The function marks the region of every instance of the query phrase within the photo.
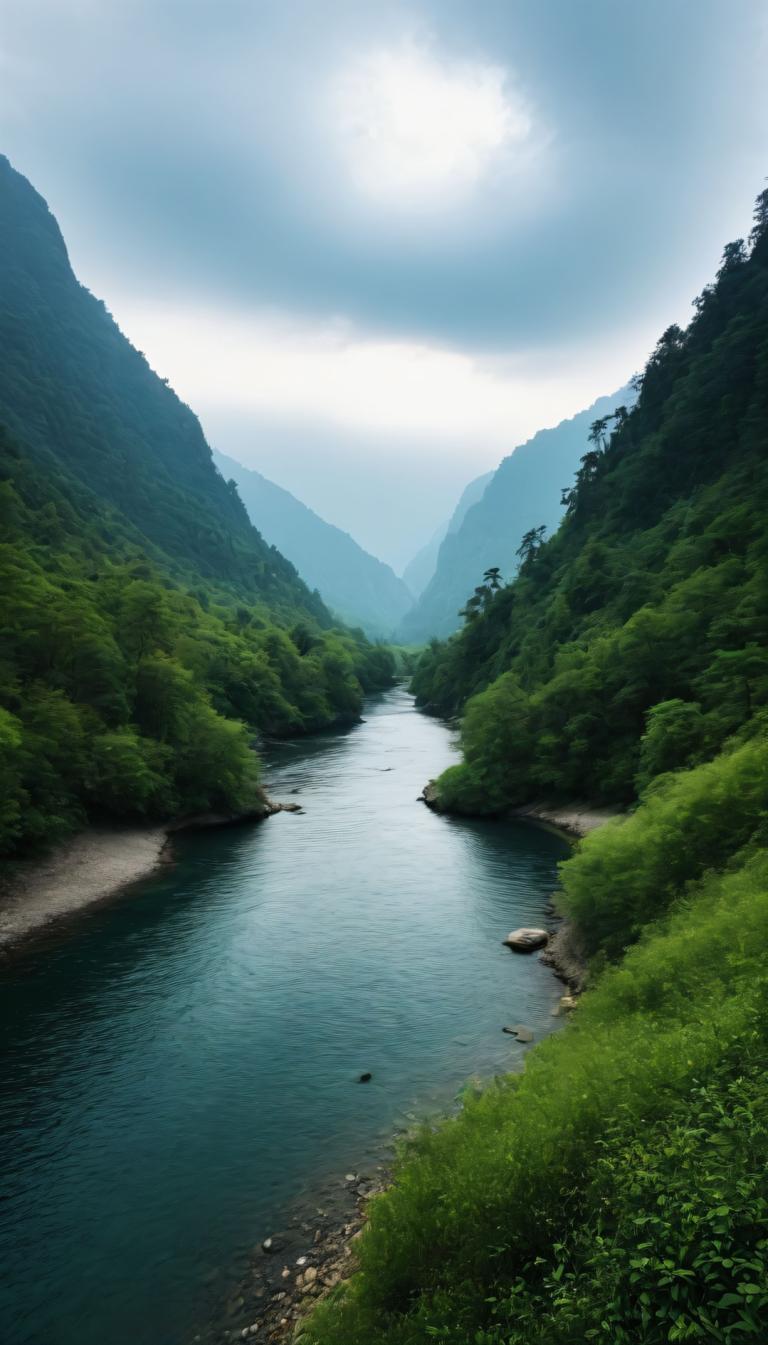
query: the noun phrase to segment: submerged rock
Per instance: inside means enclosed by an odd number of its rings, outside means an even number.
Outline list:
[[[533,1031],[525,1025],[514,1025],[512,1026],[506,1026],[501,1030],[505,1033],[515,1036],[518,1041],[527,1043],[533,1041],[534,1037]]]
[[[549,938],[547,931],[539,928],[521,928],[512,931],[502,943],[516,952],[529,953],[545,946]]]

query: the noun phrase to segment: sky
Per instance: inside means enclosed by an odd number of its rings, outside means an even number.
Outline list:
[[[211,444],[288,488],[399,571],[450,513],[463,487],[525,439],[618,388],[640,367],[667,324],[688,321],[691,300],[712,277],[725,242],[748,232],[753,201],[768,175],[768,9],[760,0],[188,0],[0,0],[0,147],[45,197],[60,223],[79,278],[108,305],[125,332],[200,416]]]

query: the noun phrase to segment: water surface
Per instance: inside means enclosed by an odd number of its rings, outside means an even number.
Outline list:
[[[372,1165],[393,1128],[428,1110],[449,1106],[465,1079],[518,1064],[525,1049],[500,1031],[504,1023],[525,1022],[540,1036],[551,1030],[559,983],[535,958],[514,957],[499,942],[513,925],[540,923],[566,843],[535,826],[441,819],[415,801],[424,783],[457,757],[447,727],[416,712],[407,693],[395,690],[368,703],[366,722],[351,730],[277,746],[268,753],[267,778],[274,795],[302,803],[303,815],[281,814],[256,827],[205,833],[182,840],[177,865],[32,944],[0,974],[0,1120],[3,1142],[0,1317],[3,1345],[184,1345],[217,1300],[246,1252],[280,1224],[288,1206],[350,1170]],[[362,1070],[374,1075],[367,1086],[356,1082]]]

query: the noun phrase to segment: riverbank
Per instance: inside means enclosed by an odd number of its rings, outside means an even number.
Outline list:
[[[574,801],[552,806],[544,802],[536,802],[495,815],[502,819],[506,816],[545,824],[574,837],[581,839],[607,822],[623,815],[623,810],[616,806],[596,807],[581,801]],[[441,813],[445,811],[441,806],[437,789],[437,781],[433,779],[423,789],[419,799],[435,812]]]
[[[570,802],[560,805],[550,805],[543,803],[534,803],[511,811],[510,816],[548,824],[577,838],[583,838],[607,822],[622,816],[623,809],[613,806],[598,808],[582,802]]]
[[[329,1222],[326,1212],[309,1248],[298,1256],[272,1258],[273,1266],[265,1265],[263,1256],[253,1265],[250,1304],[246,1295],[234,1298],[230,1309],[251,1319],[246,1325],[217,1332],[215,1339],[222,1341],[255,1338],[277,1345],[302,1340],[302,1321],[318,1301],[328,1296],[340,1283],[348,1279],[356,1270],[355,1247],[366,1222],[369,1199],[386,1189],[387,1182],[380,1172],[375,1181],[365,1180],[361,1187],[349,1177],[348,1198],[355,1197],[354,1205],[338,1209]],[[587,959],[577,932],[570,921],[561,918],[539,958],[576,998],[584,990],[587,980]],[[515,811],[509,815],[551,827],[581,839],[622,813],[615,807],[595,808],[579,801],[554,807],[537,803]],[[429,783],[421,798],[437,812]]]
[[[0,894],[0,949],[5,949],[61,918],[114,895],[122,889],[152,874],[159,864],[168,859],[168,828],[162,824],[150,827],[91,827],[56,847],[44,858],[17,861],[8,865]]]
[[[153,826],[91,826],[55,847],[44,857],[9,862],[0,884],[0,952],[56,921],[109,898],[151,875],[162,864],[173,862],[173,838],[178,832],[256,823],[280,811],[301,812],[300,805],[275,803],[265,793],[255,808],[235,816],[211,813],[185,817]]]

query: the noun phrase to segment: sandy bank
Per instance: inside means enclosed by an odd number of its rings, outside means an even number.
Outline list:
[[[111,895],[127,885],[148,876],[160,862],[167,840],[167,829],[163,826],[134,828],[90,828],[63,843],[42,859],[20,861],[8,864],[0,892],[0,948],[6,947],[55,920]]]
[[[573,835],[582,838],[608,821],[622,815],[622,810],[617,807],[596,808],[584,803],[573,802],[567,804],[551,806],[547,804],[537,803],[513,810],[513,816],[547,823]]]

